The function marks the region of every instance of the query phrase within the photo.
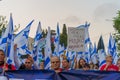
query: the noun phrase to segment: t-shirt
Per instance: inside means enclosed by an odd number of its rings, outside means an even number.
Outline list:
[[[70,68],[66,69],[62,69],[62,71],[64,71],[73,70]]]
[[[113,64],[109,66],[108,66],[106,70],[107,71],[118,71],[119,70],[117,66]],[[101,66],[100,70],[103,71],[104,71],[104,69],[106,66],[106,64],[105,64]]]
[[[7,70],[16,70],[15,66],[11,64],[9,66],[6,62],[5,68],[6,66]],[[3,68],[4,67],[4,63],[3,65],[0,65],[0,68]]]

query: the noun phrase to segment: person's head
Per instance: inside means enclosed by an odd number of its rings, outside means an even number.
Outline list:
[[[113,59],[111,55],[107,55],[106,58],[106,62],[112,63]]]
[[[85,64],[83,67],[83,70],[90,70],[90,68],[89,64]]]
[[[99,68],[99,64],[95,64],[94,67],[95,70],[98,70]]]
[[[58,70],[60,67],[60,58],[56,56],[52,56],[51,59],[51,68],[54,70]]]
[[[81,57],[78,64],[80,69],[81,66],[84,66],[86,63],[86,61],[82,58]]]
[[[90,65],[90,69],[94,69],[94,65],[95,66],[93,62],[90,62],[89,67]]]
[[[5,55],[3,50],[0,50],[0,64],[4,64]]]
[[[40,63],[40,69],[44,69],[44,61],[43,59]]]
[[[32,66],[33,62],[29,59],[27,58],[25,61],[25,69],[27,69],[31,70],[32,68]]]
[[[27,60],[28,58],[33,64],[34,62],[34,61],[31,55],[28,54]]]
[[[120,67],[120,57],[117,62],[117,65],[119,69]]]
[[[63,59],[62,62],[62,67],[65,69],[69,68],[69,60],[67,59]]]

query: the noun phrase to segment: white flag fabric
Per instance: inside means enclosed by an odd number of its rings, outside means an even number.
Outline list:
[[[14,36],[13,23],[12,14],[10,14],[10,19],[5,31],[0,40],[0,47],[2,47],[3,51],[4,51],[7,58],[7,61],[5,61],[9,64],[13,64],[14,66]]]
[[[12,39],[13,31],[13,23],[12,14],[10,14],[10,19],[8,24],[4,33],[0,39],[0,47],[5,53],[6,51],[7,43],[10,43]]]
[[[48,27],[48,31],[46,39],[45,52],[45,69],[50,69],[51,64],[50,63],[50,58],[52,54],[51,47],[51,36],[50,27]]]
[[[42,34],[41,23],[39,22],[36,33],[34,40],[34,48],[36,48],[40,39],[42,38]]]
[[[43,50],[39,47],[38,49],[38,44],[41,38],[42,38],[42,34],[41,23],[39,22],[36,33],[34,40],[33,51],[33,55],[32,53],[34,61],[37,65],[37,67],[39,63],[41,58],[43,58],[42,51]]]
[[[17,44],[17,48],[23,48],[27,47],[28,41],[28,39],[30,28],[34,20],[32,20],[23,30],[16,35],[14,40],[14,44]]]
[[[98,59],[98,57],[96,45],[94,42],[94,46],[93,51],[91,55],[91,59],[94,64],[97,64],[98,62],[97,63]]]
[[[57,28],[56,32],[57,30],[54,42],[55,46],[55,49],[53,55],[58,56],[60,56],[59,51],[59,45],[60,37],[59,24],[57,24]]]
[[[20,54],[26,54],[27,47],[28,43],[28,40],[30,28],[34,20],[32,20],[23,30],[16,35],[14,40],[14,44],[17,44],[17,50],[19,51],[16,51]]]
[[[98,50],[99,63],[99,70],[100,68],[100,67],[106,63],[106,55],[104,50],[102,49]]]

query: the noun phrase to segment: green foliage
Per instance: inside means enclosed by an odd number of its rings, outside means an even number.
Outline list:
[[[67,46],[67,33],[66,24],[63,24],[63,27],[62,34],[60,34],[60,44],[65,46],[66,48]]]
[[[113,23],[114,21],[114,25],[113,26],[118,33],[120,33],[120,11],[118,11],[118,16],[114,18]]]
[[[67,35],[67,33],[66,24],[63,24],[63,27],[62,34]]]
[[[43,29],[42,34],[43,38],[47,37],[46,36],[45,31]]]
[[[113,19],[114,25],[113,26],[116,31],[117,32],[113,34],[116,40],[117,44],[118,54],[120,54],[119,50],[120,52],[120,12],[119,10],[117,14],[119,14]]]
[[[53,54],[55,47],[53,43],[51,43],[51,48]]]
[[[4,32],[6,28],[7,23],[6,18],[5,16],[0,16],[0,37],[2,34],[2,32]]]
[[[5,16],[0,16],[0,38],[3,32],[4,33],[7,25],[8,23],[8,21],[7,21]],[[17,32],[20,27],[20,25],[19,23],[17,27],[15,24],[15,27],[14,32]]]
[[[19,23],[17,27],[15,24],[15,27],[14,32],[17,32],[19,30],[20,26],[20,25]]]

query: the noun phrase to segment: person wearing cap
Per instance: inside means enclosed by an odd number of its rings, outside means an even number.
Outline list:
[[[15,66],[11,64],[6,63],[5,57],[6,59],[4,51],[0,49],[0,68],[1,68],[6,71],[7,70],[16,70]]]
[[[118,71],[118,67],[116,65],[112,64],[113,60],[112,56],[111,55],[107,55],[106,58],[106,64],[102,65],[100,68],[101,71]]]

